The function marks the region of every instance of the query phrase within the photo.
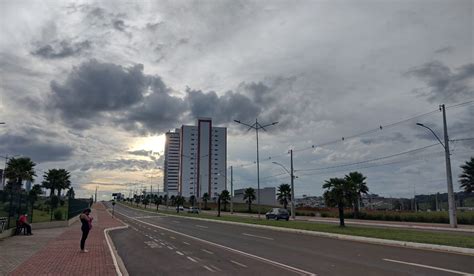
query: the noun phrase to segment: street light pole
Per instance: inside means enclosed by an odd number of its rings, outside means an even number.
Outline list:
[[[256,133],[256,139],[257,149],[256,147],[257,153],[257,191],[258,219],[260,219],[260,187],[259,166],[259,147],[258,130],[260,129],[264,129],[262,130],[266,131],[265,127],[276,125],[279,122],[274,122],[270,124],[264,125],[263,126],[259,123],[257,119],[256,119],[255,123],[251,125],[250,124],[242,123],[242,122],[238,120],[234,120],[235,122],[246,126],[250,128],[247,130],[254,129],[255,129]]]
[[[432,129],[418,122],[417,125],[425,128],[432,132],[432,133],[443,147],[445,150],[446,176],[447,178],[448,200],[449,218],[451,228],[457,228],[456,208],[455,203],[453,187],[451,166],[449,145],[449,141],[447,125],[445,106],[444,104],[438,106],[443,113],[444,142],[444,145],[441,140]]]
[[[233,200],[234,196],[233,183],[233,166],[230,166],[231,178],[231,194],[230,211],[232,215],[233,213]]]
[[[293,159],[293,151],[291,148],[290,152],[291,166],[290,170],[291,168],[291,214],[293,221],[295,218],[295,194],[294,185],[294,181],[295,175],[294,177]]]
[[[290,150],[290,158],[291,156],[290,163],[290,172],[283,164],[276,162],[272,162],[272,163],[280,166],[290,175],[291,181],[291,206],[291,216],[294,221],[295,217],[295,210],[294,187],[294,177],[295,179],[293,164],[293,150]]]

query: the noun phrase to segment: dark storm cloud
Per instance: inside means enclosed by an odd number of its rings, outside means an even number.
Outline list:
[[[423,96],[426,96],[429,101],[434,102],[454,102],[474,96],[474,64],[472,63],[466,64],[453,71],[446,65],[438,61],[433,61],[423,64],[422,66],[414,68],[404,74],[407,76],[413,76],[426,83],[428,87],[427,91],[424,89],[415,91]]]
[[[90,60],[73,68],[63,83],[51,81],[52,94],[50,98],[51,106],[58,111],[62,119],[76,128],[84,129],[101,124],[113,124],[141,134],[160,133],[178,126],[183,123],[190,123],[197,117],[212,117],[217,125],[224,125],[230,123],[235,119],[246,121],[251,121],[268,113],[272,120],[277,120],[287,112],[272,112],[280,106],[279,99],[281,93],[269,86],[260,82],[254,83],[241,83],[237,88],[237,92],[229,91],[220,96],[215,91],[205,92],[188,88],[183,99],[172,94],[172,89],[167,87],[160,77],[155,75],[145,75],[141,64],[129,67],[125,67],[110,63],[103,63],[96,60]]]
[[[188,89],[186,99],[189,104],[192,117],[212,117],[217,124],[229,123],[236,119],[247,121],[255,119],[262,111],[260,106],[248,97],[239,93],[235,93],[230,90],[220,97],[213,91],[205,93],[199,90],[192,90]]]
[[[116,111],[129,107],[139,102],[143,99],[143,93],[146,86],[147,80],[143,73],[143,65],[137,65],[127,68],[110,63],[102,63],[95,60],[91,60],[73,68],[63,84],[53,81],[51,83],[52,94],[51,99],[52,106],[60,110],[62,116],[66,121],[73,122],[77,119],[85,119],[98,116],[101,112]]]
[[[44,139],[44,133],[40,131],[32,131],[30,132],[10,134],[8,133],[0,135],[0,152],[8,153],[12,155],[18,155],[27,156],[37,163],[68,160],[73,154],[73,148],[66,144],[48,139]]]
[[[112,23],[113,27],[118,30],[121,31],[125,31],[126,26],[124,21],[119,19],[112,21]]]
[[[78,55],[84,51],[91,48],[91,42],[87,40],[82,42],[74,43],[64,40],[58,42],[58,41],[47,44],[40,47],[32,52],[33,55],[38,56],[42,58],[49,59],[59,59]]]

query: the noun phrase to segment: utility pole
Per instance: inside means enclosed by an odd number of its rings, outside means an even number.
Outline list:
[[[231,194],[230,211],[232,215],[233,213],[233,200],[234,196],[233,183],[233,166],[230,166],[231,178]]]
[[[250,128],[247,130],[254,129],[255,129],[256,133],[256,139],[257,149],[256,147],[257,153],[257,201],[258,209],[257,207],[258,213],[258,219],[260,219],[260,207],[261,209],[260,202],[260,187],[259,166],[259,147],[258,130],[260,129],[264,129],[262,130],[266,131],[265,127],[276,125],[279,122],[274,122],[270,124],[264,125],[262,126],[258,121],[256,117],[255,123],[251,125],[250,124],[242,123],[242,122],[238,120],[234,120],[235,122],[246,126]]]
[[[5,158],[5,162],[4,169],[2,173],[1,183],[2,185],[2,190],[5,190],[5,179],[6,181],[5,172],[8,160],[8,155],[6,155]]]
[[[291,148],[290,152],[290,156],[291,162],[290,161],[291,167],[290,166],[291,176],[291,216],[294,221],[295,217],[295,198],[294,181],[295,175],[294,177],[293,159],[293,151]]]
[[[418,122],[417,125],[426,128],[431,131],[433,135],[434,135],[445,150],[446,175],[447,179],[448,199],[449,219],[451,228],[457,228],[457,224],[456,209],[454,195],[452,179],[451,163],[450,159],[449,140],[447,125],[445,105],[443,104],[439,106],[439,110],[442,111],[443,120],[444,138],[444,145],[441,140],[432,129]]]
[[[96,186],[95,193],[95,201],[93,202],[97,202],[97,194],[98,186]]]
[[[443,113],[444,138],[445,157],[446,161],[446,170],[448,190],[448,202],[449,212],[450,224],[452,228],[457,228],[457,224],[456,209],[454,197],[452,178],[451,164],[450,157],[449,142],[447,126],[445,106],[443,103],[440,107]]]

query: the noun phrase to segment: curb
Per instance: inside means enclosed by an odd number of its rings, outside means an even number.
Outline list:
[[[262,225],[217,220],[202,218],[198,218],[154,212],[143,210],[142,211],[150,213],[159,214],[167,216],[191,219],[204,221],[215,222],[233,225],[238,225],[264,229],[269,229],[282,232],[305,234],[314,236],[332,238],[341,240],[362,242],[380,245],[385,245],[409,248],[416,249],[437,251],[469,255],[474,256],[474,249],[470,248],[465,248],[450,246],[430,244],[411,242],[406,242],[393,240],[374,238],[337,234],[329,233],[305,230]],[[122,205],[129,208],[133,208],[126,205]]]
[[[105,207],[108,214],[119,221],[125,225],[121,226],[118,226],[104,229],[104,234],[106,238],[107,244],[112,256],[113,262],[118,276],[129,276],[129,274],[123,262],[117,251],[109,234],[110,230],[111,231],[122,229],[125,229],[129,227],[129,225],[125,223],[121,220],[113,216],[112,215],[107,208],[107,206],[103,206]]]

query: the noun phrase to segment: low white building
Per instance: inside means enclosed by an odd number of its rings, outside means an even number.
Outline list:
[[[274,187],[268,187],[264,188],[260,188],[260,204],[262,205],[277,206],[278,204],[276,198],[276,188]],[[244,196],[246,188],[244,189],[238,189],[234,190],[234,197],[233,202],[238,203],[246,203],[246,200],[244,200]],[[255,189],[255,193],[256,199],[251,203],[253,204],[257,204],[258,202],[258,191],[259,190]]]

